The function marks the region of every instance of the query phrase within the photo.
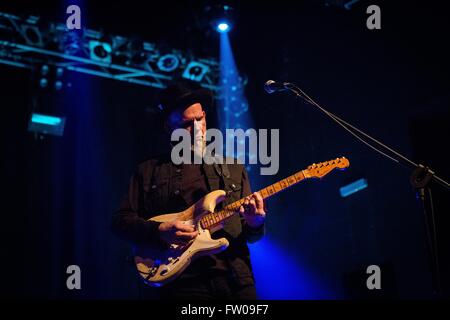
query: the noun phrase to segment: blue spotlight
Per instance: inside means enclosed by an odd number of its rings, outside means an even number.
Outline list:
[[[238,70],[235,60],[228,33],[222,32],[220,35],[220,80],[222,97],[218,102],[219,111],[218,114],[222,132],[226,132],[225,129],[236,128],[246,130],[254,127],[252,118],[248,111],[248,102],[244,90],[244,84]],[[245,154],[238,154],[235,149],[233,154],[226,155],[232,157],[238,157],[239,161],[246,162],[246,157],[249,156],[246,149]],[[231,144],[235,144],[232,140]]]
[[[299,261],[294,254],[281,246],[275,241],[266,235],[263,239],[248,246],[251,252],[251,258],[255,279],[257,284],[256,286],[259,298],[273,300],[283,299],[287,300],[312,299],[329,299],[332,293],[320,282],[320,276],[310,271],[308,267]],[[274,270],[279,270],[279,261],[283,261],[282,272],[274,272]]]
[[[230,25],[226,22],[221,22],[217,24],[217,31],[221,33],[228,32],[230,29]]]

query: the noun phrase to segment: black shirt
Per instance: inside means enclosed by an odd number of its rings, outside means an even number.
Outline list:
[[[121,204],[119,210],[114,214],[112,223],[113,231],[121,237],[134,243],[151,242],[160,242],[158,229],[159,223],[147,220],[153,216],[182,211],[199,200],[209,192],[226,187],[212,165],[200,165],[192,164],[174,165],[168,156],[164,156],[141,163],[130,181],[129,190]],[[206,275],[210,270],[219,270],[228,271],[244,283],[253,283],[253,279],[247,243],[257,241],[264,233],[264,226],[258,229],[250,228],[242,217],[237,214],[226,221],[223,229],[216,232],[211,236],[215,238],[226,237],[231,245],[224,251],[216,255],[205,256],[194,260],[188,268],[181,274],[180,278]],[[228,201],[233,202],[251,193],[249,180],[244,166],[240,164],[229,164],[228,167],[231,174],[229,181],[239,187],[234,190],[230,190]]]

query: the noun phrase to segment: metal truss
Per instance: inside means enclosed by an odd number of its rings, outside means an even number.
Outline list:
[[[152,43],[129,39],[119,36],[106,35],[98,31],[89,29],[73,30],[68,30],[65,24],[44,23],[39,17],[33,16],[24,19],[14,15],[0,12],[0,63],[23,68],[35,68],[44,64],[64,68],[68,70],[155,88],[164,88],[176,77],[180,76],[199,82],[200,85],[213,91],[218,99],[220,96],[219,84],[220,76],[220,67],[217,60],[210,58],[200,59],[176,49],[167,49]]]

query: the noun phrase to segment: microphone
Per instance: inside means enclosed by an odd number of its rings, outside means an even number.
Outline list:
[[[264,88],[266,92],[270,94],[275,92],[287,90],[286,86],[290,84],[288,83],[283,83],[277,82],[273,80],[269,80],[264,84]]]

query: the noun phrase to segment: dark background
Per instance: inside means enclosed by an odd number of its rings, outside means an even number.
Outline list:
[[[282,94],[268,96],[261,87],[268,78],[295,82],[331,111],[368,132],[415,161],[425,163],[446,179],[450,177],[446,156],[449,134],[449,51],[447,47],[449,26],[448,13],[439,1],[372,1],[361,1],[349,11],[333,6],[324,6],[322,1],[271,2],[242,1],[236,4],[238,16],[230,37],[238,69],[249,77],[246,93],[256,128],[280,128],[280,172],[275,176],[257,177],[258,184],[266,185],[316,162],[344,155],[350,159],[351,167],[347,172],[329,175],[323,182],[309,182],[291,189],[270,200],[270,213],[267,219],[267,235],[293,257],[314,272],[329,291],[313,298],[349,299],[371,297],[361,286],[361,276],[369,264],[377,264],[386,270],[381,297],[408,298],[433,298],[431,274],[421,207],[409,182],[410,171],[371,151],[316,110]],[[3,140],[1,247],[1,297],[13,298],[137,298],[137,281],[132,266],[125,259],[129,246],[110,233],[110,218],[127,187],[128,180],[138,162],[155,153],[164,146],[154,114],[150,111],[158,90],[85,75],[66,73],[64,78],[73,86],[60,92],[39,91],[32,72],[0,64],[0,87]],[[86,27],[126,36],[139,36],[146,40],[193,52],[200,56],[218,56],[219,37],[215,32],[207,32],[202,19],[202,2],[187,1],[139,2],[127,1],[107,2],[89,1],[81,8]],[[433,183],[444,296],[448,297],[450,285],[449,264],[449,193]],[[66,116],[67,122],[64,136],[38,139],[26,130],[33,98],[41,111]],[[1,1],[0,11],[16,14],[36,14],[53,21],[64,21],[65,6],[59,2]],[[78,264],[82,270],[82,291],[66,290],[66,266]],[[382,30],[367,30],[365,8],[370,4],[379,4],[382,12]],[[370,187],[347,198],[340,198],[339,187],[362,177],[367,179]],[[283,259],[273,271],[283,273]]]

